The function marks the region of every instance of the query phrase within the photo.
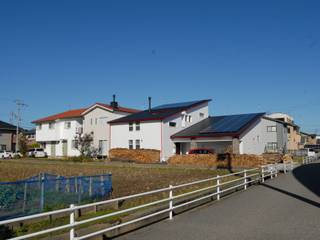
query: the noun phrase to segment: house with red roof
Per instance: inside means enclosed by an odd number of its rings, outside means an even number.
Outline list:
[[[64,112],[38,119],[32,122],[36,125],[36,141],[41,144],[48,156],[55,157],[77,156],[81,154],[76,147],[77,146],[77,142],[75,138],[78,134],[86,133],[92,135],[93,139],[92,147],[98,150],[98,154],[101,156],[107,156],[109,149],[110,141],[109,126],[108,122],[140,111],[135,109],[122,107],[115,101],[115,97],[114,95],[113,100],[110,104],[100,103],[96,103],[89,107],[85,108],[69,110]]]

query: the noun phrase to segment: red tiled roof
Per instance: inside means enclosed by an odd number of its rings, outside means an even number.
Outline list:
[[[116,109],[116,111],[129,113],[133,113],[140,112],[140,110],[129,108],[127,108],[119,106]],[[113,109],[114,108],[110,105],[102,103],[96,103],[96,104],[104,107],[109,109]]]
[[[81,114],[88,108],[82,108],[80,109],[75,109],[67,111],[53,115],[43,118],[34,121],[31,123],[38,123],[52,121],[59,119],[73,118],[80,117],[81,117]]]

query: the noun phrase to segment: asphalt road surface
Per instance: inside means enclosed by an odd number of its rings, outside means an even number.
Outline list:
[[[117,238],[117,240],[213,240],[218,239],[224,240],[243,239],[247,240],[268,239],[281,239],[300,240],[309,239],[315,240],[320,239],[320,163],[314,163],[296,168],[292,173],[284,174],[280,174],[277,179],[268,180],[262,185],[250,187],[247,191],[240,192],[206,206],[175,216],[172,221],[166,220],[141,229]]]

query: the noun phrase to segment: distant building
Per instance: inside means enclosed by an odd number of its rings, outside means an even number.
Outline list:
[[[2,121],[0,121],[0,150],[15,151],[16,147],[16,126],[6,122]],[[22,130],[23,129],[19,129],[20,133]]]
[[[36,141],[42,145],[48,155],[52,157],[79,156],[81,152],[76,148],[77,144],[75,137],[79,134],[87,133],[92,135],[93,139],[92,147],[98,149],[99,154],[104,156],[108,153],[109,131],[109,126],[107,122],[130,114],[138,111],[139,110],[119,106],[117,102],[116,103],[114,98],[110,105],[101,103],[97,103],[88,108],[84,108],[71,110],[60,113],[33,121],[36,126]]]
[[[294,123],[294,121],[293,117],[289,116],[288,114],[282,113],[274,113],[269,115],[268,116],[268,117],[279,121],[280,122],[285,124],[287,128],[288,132],[288,140],[287,149],[289,152],[292,151],[296,151],[300,149],[301,138],[300,131],[300,127]]]
[[[171,136],[171,138],[176,145],[176,154],[186,154],[191,149],[203,148],[212,150],[216,153],[222,153],[229,151],[240,154],[251,154],[274,153],[282,152],[286,150],[287,142],[287,129],[285,125],[270,118],[265,117],[265,113],[255,113],[251,114],[245,114],[218,116],[209,117],[196,124],[177,133]]]

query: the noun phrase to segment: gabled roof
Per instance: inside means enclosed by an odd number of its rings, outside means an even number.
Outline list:
[[[53,115],[43,118],[38,119],[32,122],[32,123],[36,123],[47,122],[54,121],[59,119],[63,119],[74,118],[82,117],[82,113],[88,108],[82,108],[80,109],[75,109],[67,111]]]
[[[214,137],[222,137],[227,136],[238,137],[253,124],[260,118],[266,114],[264,113],[253,113],[249,114],[228,115],[222,116],[215,116],[207,118],[198,123],[191,126],[171,136],[171,138],[191,138]]]
[[[162,120],[181,112],[197,106],[207,102],[211,101],[211,99],[204,99],[206,100],[193,101],[189,102],[185,102],[170,104],[162,105],[155,107],[150,110],[146,110],[129,115],[109,122],[110,123],[123,123],[127,122],[144,121]]]
[[[16,130],[16,126],[6,122],[2,121],[0,121],[0,129],[7,130]]]
[[[81,114],[84,115],[88,112],[95,108],[96,107],[100,106],[101,107],[107,109],[111,111],[114,111],[128,113],[135,113],[140,111],[140,110],[129,108],[127,108],[119,106],[114,109],[113,108],[111,105],[103,103],[96,103],[94,104],[85,110],[85,111]]]

